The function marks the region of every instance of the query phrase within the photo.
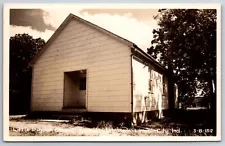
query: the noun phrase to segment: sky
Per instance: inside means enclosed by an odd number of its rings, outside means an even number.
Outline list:
[[[157,15],[158,9],[84,9],[86,8],[80,9],[74,9],[70,8],[68,9],[10,9],[10,36],[14,36],[15,34],[22,33],[27,33],[35,38],[41,38],[47,41],[51,36],[54,32],[70,13],[71,13],[80,17],[95,24],[108,30],[137,44],[140,48],[146,52],[148,47],[150,47],[153,37],[152,32],[153,29],[157,28],[157,21],[153,19],[153,16]]]

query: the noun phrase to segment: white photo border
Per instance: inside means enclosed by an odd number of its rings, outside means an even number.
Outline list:
[[[221,111],[222,107],[221,92],[221,58],[221,30],[222,32],[221,23],[221,3],[158,3],[160,4],[152,3],[98,3],[7,3],[4,4],[3,17],[3,140],[6,141],[82,141],[86,142],[91,141],[127,141],[131,142],[138,141],[184,141],[221,141],[221,133],[222,135],[221,126]],[[95,137],[87,136],[83,137],[77,136],[78,137],[66,136],[32,136],[9,136],[9,37],[9,10],[14,8],[27,9],[33,9],[37,8],[42,9],[46,8],[50,9],[61,8],[70,8],[68,7],[79,8],[93,8],[99,9],[103,8],[118,9],[125,9],[129,8],[138,9],[159,9],[163,8],[174,9],[217,9],[217,135],[215,136],[144,136],[146,137],[138,136],[120,136],[116,137],[110,136],[101,136]]]

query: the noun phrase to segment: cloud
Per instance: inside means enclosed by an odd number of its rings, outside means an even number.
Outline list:
[[[55,31],[47,30],[45,32],[41,32],[36,30],[31,29],[30,27],[18,26],[10,26],[10,36],[15,36],[17,34],[21,34],[25,33],[30,35],[34,38],[41,38],[45,40],[46,41],[49,39],[54,32]]]
[[[46,23],[50,24],[55,27],[58,28],[60,24],[64,21],[69,14],[72,13],[78,16],[80,16],[80,11],[83,9],[73,9],[67,8],[69,9],[62,8],[57,10],[53,9],[45,9],[45,13],[46,12],[48,13],[48,17],[45,20]]]
[[[41,32],[45,32],[46,30],[50,30],[54,31],[57,29],[51,25],[45,22],[46,18],[48,17],[48,13],[43,10],[39,9],[10,9],[10,25],[19,26],[31,27],[33,29]]]
[[[139,21],[145,21],[146,23],[150,23],[155,20],[154,19],[153,16],[157,15],[158,13],[158,9],[84,9],[80,12],[82,13],[87,12],[91,15],[100,14],[108,14],[113,15],[117,14],[118,15],[131,14],[133,17]]]

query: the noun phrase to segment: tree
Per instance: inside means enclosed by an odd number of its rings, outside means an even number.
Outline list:
[[[31,36],[27,34],[16,34],[15,36],[11,37],[10,38],[10,61],[9,65],[10,69],[9,83],[10,87],[9,93],[10,101],[10,113],[20,112],[24,112],[29,111],[30,98],[31,92],[31,85],[32,71],[31,67],[28,66],[28,64],[32,58],[34,56],[38,53],[37,52],[41,50],[45,43],[44,39],[39,38],[35,39]]]
[[[216,14],[216,10],[212,9],[206,9],[202,10],[198,9],[161,9],[158,14],[154,17],[158,22],[159,28],[153,30],[153,39],[151,43],[152,47],[148,48],[148,53],[156,59],[164,66],[169,70],[175,83],[179,86],[179,97],[191,97],[195,96],[197,92],[196,89],[202,89],[202,95],[212,97],[211,103],[215,106],[216,100],[215,94],[216,84],[216,23],[217,19]]]

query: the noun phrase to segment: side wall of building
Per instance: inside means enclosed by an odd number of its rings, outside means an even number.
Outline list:
[[[113,38],[107,34],[96,29],[78,20],[71,20],[58,36],[55,39],[47,49],[40,57],[34,65],[33,70],[31,107],[33,111],[61,111],[63,107],[64,83],[64,72],[76,71],[85,69],[87,72],[87,101],[86,105],[87,111],[94,112],[131,112],[131,69],[130,56],[131,52],[130,48],[126,45]]]
[[[134,121],[137,121],[137,119],[141,120],[142,123],[146,120],[148,111],[158,111],[158,114],[159,118],[163,115],[162,112],[163,110],[168,109],[168,80],[166,76],[159,72],[154,68],[152,66],[146,65],[136,59],[132,58],[133,78],[133,111]]]

